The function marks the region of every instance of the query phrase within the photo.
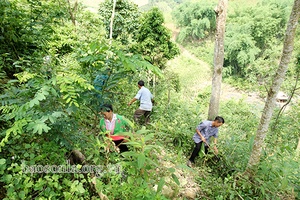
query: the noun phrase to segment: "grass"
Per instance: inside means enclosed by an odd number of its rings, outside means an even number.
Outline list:
[[[210,66],[206,63],[200,60],[188,51],[186,49],[182,48],[181,50],[181,54],[179,56],[172,60],[168,62],[168,64],[167,69],[180,75],[179,76],[180,83],[182,87],[182,92],[183,96],[192,101],[199,93],[202,90],[211,84],[211,77],[212,75]]]

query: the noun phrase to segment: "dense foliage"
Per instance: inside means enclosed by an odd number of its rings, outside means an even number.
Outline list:
[[[157,8],[153,8],[146,13],[143,17],[141,25],[139,29],[139,33],[137,37],[137,43],[134,47],[134,51],[143,55],[147,61],[154,65],[159,67],[160,69],[164,69],[166,66],[166,62],[174,57],[179,54],[179,50],[176,44],[171,41],[171,34],[169,30],[163,25],[164,21],[163,13]]]
[[[154,181],[144,169],[150,170],[155,166],[146,160],[151,158],[150,152],[154,152],[156,147],[146,144],[151,135],[142,140],[132,141],[133,145],[131,154],[121,158],[117,153],[109,153],[105,150],[108,142],[104,136],[100,134],[98,128],[99,114],[99,105],[104,102],[110,102],[116,105],[124,100],[124,92],[122,86],[141,71],[151,71],[156,74],[161,75],[159,69],[145,61],[141,56],[130,53],[117,44],[110,45],[105,38],[105,31],[97,17],[78,6],[76,11],[77,25],[73,23],[66,8],[65,3],[48,1],[33,2],[13,1],[1,1],[2,10],[5,14],[1,22],[6,29],[2,31],[1,44],[6,44],[1,46],[1,67],[5,72],[1,75],[7,79],[1,83],[1,138],[0,147],[1,153],[0,166],[1,198],[13,199],[44,198],[63,198],[84,199],[99,195],[102,191],[112,198],[124,195],[130,198],[138,198],[141,194],[144,198],[155,196],[156,192],[150,189],[149,184]],[[73,149],[80,149],[87,157],[85,162],[91,166],[98,166],[97,171],[90,171],[89,175],[82,173],[53,173],[55,166],[68,167],[70,163],[66,163]],[[110,69],[110,73],[107,81],[101,90],[97,90],[95,80],[96,76],[105,73],[106,69]],[[126,172],[122,180],[129,183],[124,185],[124,189],[119,186],[120,174],[108,167],[117,165]],[[126,194],[123,192],[128,186],[141,188],[135,193]],[[104,175],[98,179],[92,177],[103,171]],[[109,192],[112,186],[119,189],[119,192]],[[148,132],[136,131],[141,137]],[[79,170],[83,166],[77,165],[74,170]],[[7,31],[15,31],[7,35]],[[122,158],[122,162],[116,163]]]
[[[119,0],[116,2],[116,6],[114,15],[113,24],[112,29],[113,27],[112,37],[120,41],[124,44],[127,44],[135,40],[140,25],[139,22],[140,13],[136,4],[133,3],[128,0]],[[111,19],[113,8],[113,0],[107,0],[99,4],[99,13],[100,19],[104,22],[107,32],[107,36],[109,36],[110,27]]]
[[[270,60],[275,57],[271,54],[275,46],[282,42],[289,13],[286,12],[286,5],[278,3],[269,3],[267,4],[262,4],[255,8],[251,7],[241,7],[238,9],[234,10],[234,13],[229,15],[226,28],[225,53],[226,51],[225,61],[224,66],[225,64],[227,75],[239,75],[245,78],[246,74],[247,66],[252,63],[257,59]],[[252,74],[255,75],[254,69],[250,69]],[[268,63],[268,65],[275,66],[271,63]]]
[[[205,38],[209,36],[215,32],[216,26],[216,18],[214,8],[216,4],[213,2],[199,1],[201,2],[187,2],[182,4],[175,9],[172,14],[175,21],[178,27],[181,28],[177,40],[181,42],[189,40],[193,40],[197,41]]]
[[[205,156],[201,154],[193,171],[184,166],[194,144],[191,138],[198,123],[206,118],[211,88],[205,82],[209,77],[210,71],[193,56],[182,55],[173,59],[179,52],[175,43],[170,41],[172,35],[164,26],[163,13],[156,8],[151,9],[140,16],[136,6],[128,1],[118,1],[116,24],[113,29],[115,34],[111,45],[107,39],[108,32],[107,25],[110,16],[109,1],[104,2],[97,15],[84,10],[80,3],[74,12],[76,20],[75,25],[70,15],[69,5],[63,1],[55,1],[1,0],[0,5],[0,56],[0,156],[0,199],[98,199],[106,196],[110,199],[170,199],[179,198],[179,187],[183,184],[174,173],[179,168],[184,170],[184,176],[189,176],[194,170],[198,176],[194,178],[200,189],[194,198],[205,199],[300,199],[299,158],[295,152],[300,130],[297,125],[300,117],[299,101],[294,101],[277,121],[273,121],[272,127],[276,127],[267,138],[264,154],[258,167],[257,174],[252,177],[246,177],[243,173],[246,167],[254,140],[254,136],[262,108],[261,102],[253,104],[242,100],[223,100],[220,106],[220,115],[224,117],[226,122],[220,129],[218,160],[211,154]],[[227,62],[232,61],[243,76],[251,80],[255,77],[268,77],[275,66],[286,20],[285,1],[275,4],[258,4],[257,8],[245,9],[236,7],[229,17],[228,41],[237,42],[238,46],[232,46]],[[111,144],[109,150],[107,144],[111,142],[99,130],[99,108],[102,103],[109,102],[113,104],[116,112],[131,120],[134,108],[127,106],[127,102],[135,95],[138,89],[135,82],[144,79],[148,88],[156,93],[151,125],[143,127],[132,123],[135,133],[125,133],[131,136],[129,144],[130,151],[120,155]],[[300,64],[293,60],[293,64],[288,73],[292,79],[285,84],[284,88],[292,88]],[[79,150],[86,156],[85,163],[77,164],[74,160],[70,164],[73,150]],[[213,49],[208,43],[202,43],[201,57],[206,56],[207,61]],[[248,59],[238,55],[237,49],[241,48],[240,43],[247,55],[251,55]],[[169,186],[174,193],[172,197],[163,194],[165,186]],[[63,168],[73,167],[70,173],[58,172],[56,166]],[[175,5],[182,1],[151,1]],[[107,80],[101,86],[98,78],[104,75]],[[87,173],[83,171],[86,166],[97,166]],[[149,74],[157,74],[158,80],[149,79]],[[249,27],[244,17],[253,18]],[[196,84],[201,84],[200,90],[192,90]],[[241,30],[240,35],[232,33],[234,29]],[[294,48],[299,51],[299,39]],[[228,67],[227,75],[231,74],[230,70],[234,68]],[[201,7],[199,17],[205,7]],[[155,88],[150,86],[155,80]],[[259,21],[262,29],[258,29]],[[233,84],[239,84],[235,79]],[[172,59],[171,64],[166,61]],[[132,19],[135,23],[129,24]],[[230,56],[236,56],[235,60]]]

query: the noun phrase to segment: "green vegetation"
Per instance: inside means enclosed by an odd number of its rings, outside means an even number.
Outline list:
[[[148,62],[154,65],[159,67],[160,69],[164,69],[167,61],[173,58],[180,53],[175,43],[171,42],[171,33],[167,28],[163,26],[164,20],[163,13],[157,8],[153,8],[146,13],[143,17],[141,25],[138,31],[139,33],[136,40],[137,44],[133,47],[135,52],[142,54]]]
[[[194,144],[191,138],[198,123],[206,118],[211,90],[211,74],[214,44],[214,21],[211,10],[213,3],[206,4],[193,2],[195,9],[191,9],[186,1],[170,0],[150,0],[147,8],[140,9],[128,1],[118,1],[116,19],[113,30],[113,43],[108,41],[111,0],[103,2],[97,15],[85,10],[83,5],[68,4],[64,1],[46,0],[35,1],[21,0],[1,0],[0,6],[0,70],[0,199],[106,199],[145,199],[149,200],[188,199],[182,191],[188,190],[192,181],[199,187],[193,199],[300,199],[299,150],[297,146],[300,132],[299,121],[300,116],[299,91],[296,90],[292,102],[278,120],[273,119],[261,160],[255,175],[247,177],[244,173],[252,148],[263,102],[259,99],[252,103],[246,96],[239,99],[234,96],[226,96],[226,88],[233,86],[248,92],[258,92],[259,96],[265,97],[264,88],[269,85],[282,49],[282,40],[292,1],[251,1],[237,0],[230,3],[226,34],[225,82],[219,113],[227,122],[220,128],[218,160],[213,154],[201,155],[193,169],[184,166]],[[113,145],[108,149],[106,144],[111,142],[99,130],[99,107],[104,102],[112,103],[116,112],[132,120],[133,108],[126,105],[138,89],[136,84],[139,79],[145,80],[147,87],[155,93],[155,104],[151,118],[151,124],[146,127],[133,124],[135,133],[126,133],[131,138],[128,144],[131,151],[121,154],[117,153]],[[170,17],[173,10],[179,21],[183,22],[184,13],[190,23],[180,23],[181,30],[199,28],[176,43],[171,41],[171,31],[164,27],[164,16],[168,16],[168,23],[172,22]],[[289,93],[294,85],[299,71],[300,33],[298,28],[295,52],[282,90]],[[95,78],[106,73],[107,68],[111,70],[101,91],[96,89]],[[74,148],[85,154],[85,162],[80,164],[71,159]],[[73,166],[71,173],[52,173],[58,166],[65,168]],[[83,172],[85,166],[98,166],[87,173]]]
[[[140,25],[139,22],[139,18],[141,13],[138,10],[138,9],[137,5],[127,0],[118,0],[116,4],[114,20],[113,27],[113,32],[112,37],[120,41],[124,44],[127,44],[135,40]],[[111,19],[112,12],[113,2],[109,0],[105,1],[99,5],[99,14],[100,18],[104,23],[108,34],[107,37],[108,39],[109,34]]]
[[[216,26],[216,21],[215,12],[213,9],[216,4],[215,2],[200,1],[196,3],[190,2],[183,3],[174,10],[173,15],[174,19],[176,20],[176,24],[181,28],[180,33],[178,36],[178,41],[181,42],[188,40],[193,40],[195,41],[203,39],[211,34],[215,32]]]

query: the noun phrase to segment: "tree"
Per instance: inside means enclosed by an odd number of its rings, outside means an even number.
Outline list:
[[[112,38],[120,41],[124,44],[127,44],[131,42],[135,39],[139,25],[139,21],[140,13],[137,5],[128,0],[107,0],[100,4],[99,12],[100,18],[103,21],[107,31],[107,37],[110,38],[110,33],[111,25],[113,30],[112,34]],[[113,13],[113,9],[114,11],[113,24],[111,24],[111,18]],[[115,9],[112,8],[115,6]]]
[[[212,90],[210,102],[208,115],[208,119],[212,120],[218,115],[219,107],[219,102],[221,89],[222,77],[222,71],[224,60],[224,43],[225,27],[227,11],[228,1],[226,0],[219,0],[218,6],[215,9],[217,21],[217,26],[215,43],[214,58],[214,70],[212,82]]]
[[[236,75],[242,77],[249,76],[248,72],[250,67],[251,73],[256,75],[255,70],[257,69],[252,65],[256,65],[255,61],[262,60],[265,66],[269,66],[271,63],[280,52],[274,49],[283,41],[285,27],[288,19],[288,15],[285,11],[290,5],[282,4],[282,2],[271,2],[267,1],[254,7],[246,7],[242,6],[234,11],[233,15],[232,13],[227,21],[225,44],[226,53],[225,51],[224,69],[226,69],[227,75]],[[258,66],[258,69],[262,69],[262,62]]]
[[[296,150],[296,156],[298,157],[300,154],[300,138],[299,136],[298,143]]]
[[[114,0],[113,3],[112,13],[110,21],[109,37],[110,43],[110,45],[112,41],[113,29],[113,24],[115,13],[116,4],[116,0]]]
[[[216,28],[216,18],[215,13],[213,9],[214,4],[210,2],[205,1],[199,2],[187,2],[182,4],[175,9],[172,13],[172,15],[175,21],[177,26],[181,29],[177,39],[180,43],[189,39],[195,40],[199,40],[207,37],[211,34],[213,34]]]
[[[0,54],[1,56],[0,61],[1,71],[5,72],[6,76],[10,79],[15,79],[14,74],[22,71],[25,69],[38,67],[40,66],[31,64],[39,60],[40,64],[43,62],[42,58],[47,52],[47,43],[51,42],[55,34],[54,26],[64,26],[66,21],[67,9],[66,2],[63,2],[51,0],[42,0],[38,1],[28,0],[5,0],[0,2],[0,25],[1,29],[0,34]]]
[[[295,33],[297,25],[300,15],[300,0],[295,0],[287,27],[285,35],[285,39],[283,48],[282,55],[277,71],[275,75],[271,86],[268,92],[268,96],[263,111],[257,131],[252,152],[249,159],[248,166],[245,173],[251,174],[252,168],[258,164],[260,160],[262,149],[264,145],[264,140],[267,134],[274,107],[275,106],[276,96],[284,79],[292,54],[294,46],[294,41]]]
[[[173,58],[179,54],[179,50],[175,43],[171,42],[171,34],[169,30],[163,25],[164,19],[162,12],[157,8],[153,8],[144,15],[141,21],[141,25],[138,32],[137,39],[137,43],[132,50],[136,49],[136,52],[142,54],[148,62],[154,65],[159,67],[160,69],[164,69],[167,61]]]

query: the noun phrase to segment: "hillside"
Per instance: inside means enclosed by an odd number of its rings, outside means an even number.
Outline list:
[[[216,21],[215,5],[219,0],[135,0],[139,7],[126,0],[118,3],[111,32],[107,26],[111,18],[112,0],[98,10],[101,0],[38,1],[18,0],[5,0],[0,2],[0,12],[2,13],[0,43],[0,150],[0,199],[34,199],[149,200],[191,200],[264,199],[293,200],[300,199],[300,174],[299,165],[300,143],[299,136],[300,100],[290,101],[289,108],[280,114],[279,109],[274,104],[276,94],[270,85],[282,78],[274,78],[273,74],[284,75],[276,72],[281,56],[288,16],[292,0],[256,0],[243,4],[247,0],[234,0],[229,2],[230,8],[226,24],[225,50],[222,86],[218,114],[214,121],[207,121],[212,88],[212,79]],[[280,90],[299,97],[300,55],[300,33],[297,29],[293,55],[284,82]],[[280,103],[289,102],[290,98],[284,95]],[[294,0],[299,2],[295,9],[300,14],[300,0]],[[272,101],[262,99],[273,94]],[[87,7],[73,3],[82,1]],[[113,39],[108,39],[108,33],[113,33]],[[193,140],[199,135],[202,141]]]

